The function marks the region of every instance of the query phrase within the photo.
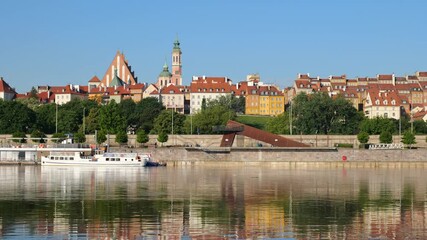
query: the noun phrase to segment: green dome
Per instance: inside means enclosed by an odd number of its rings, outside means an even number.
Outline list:
[[[167,64],[165,63],[163,67],[163,71],[159,74],[159,77],[172,77],[172,74],[169,72]]]

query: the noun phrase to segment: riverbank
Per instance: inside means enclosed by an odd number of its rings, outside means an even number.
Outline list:
[[[309,148],[291,148],[269,147],[234,147],[230,148],[210,147],[175,147],[123,148],[117,147],[110,150],[113,152],[126,152],[151,153],[155,160],[165,162],[170,166],[179,165],[216,164],[262,164],[275,165],[279,164],[284,165],[302,166],[307,165],[317,165],[321,164],[335,166],[349,165],[358,167],[397,166],[407,165],[427,167],[427,148],[409,149],[377,149],[373,150],[367,149],[317,147]],[[32,165],[37,164],[37,161],[7,161],[7,159],[1,159],[0,164],[5,165],[9,164]]]
[[[227,148],[175,147],[161,148],[145,149],[146,152],[151,152],[156,160],[167,162],[170,165],[212,163],[219,163],[223,164],[228,163],[265,164],[274,164],[287,163],[296,164],[305,163],[309,164],[318,163],[341,163],[362,165],[380,163],[394,164],[405,163],[424,165],[427,161],[427,149],[389,149],[379,150],[359,149],[337,148],[278,148],[274,147],[252,148]],[[137,152],[144,152],[138,148]]]

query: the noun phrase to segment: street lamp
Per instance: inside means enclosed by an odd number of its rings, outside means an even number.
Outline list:
[[[173,119],[174,112],[174,108],[171,109],[172,111],[171,110],[172,114],[172,127],[171,125],[172,129],[172,137],[173,139],[174,129],[174,117]]]
[[[85,106],[83,109],[83,134],[85,134]]]

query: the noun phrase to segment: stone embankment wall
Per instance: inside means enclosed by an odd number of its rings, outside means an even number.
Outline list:
[[[329,148],[306,149],[300,148],[291,149],[279,148],[196,148],[170,147],[161,147],[159,148],[153,148],[137,149],[138,152],[148,152],[153,154],[155,160],[164,161],[172,164],[178,164],[219,163],[242,163],[253,164],[302,163],[329,163],[340,164],[369,166],[372,164],[392,164],[394,165],[403,163],[412,164],[416,164],[427,167],[427,149],[372,150],[360,149],[349,149],[341,148],[337,149]]]
[[[314,147],[333,147],[339,143],[353,144],[355,149],[359,147],[359,143],[356,135],[280,135],[285,137],[308,144]],[[219,147],[223,135],[169,135],[169,140],[161,145],[166,146],[190,146],[213,147]],[[234,143],[233,147],[255,147],[259,145],[259,141],[242,136],[237,136]],[[423,148],[427,148],[426,135],[417,135],[415,147]],[[13,136],[9,135],[0,135],[0,146],[15,144],[17,144],[8,139]],[[133,147],[138,147],[141,145],[136,142],[136,135],[128,135],[128,141],[127,145]],[[110,146],[119,146],[115,141],[115,136],[111,134],[105,144],[109,143]],[[369,141],[370,143],[379,144],[379,135],[371,135]],[[146,145],[152,146],[156,141],[158,135],[149,135],[150,140]],[[87,144],[95,144],[94,135],[86,135]],[[400,143],[400,136],[393,136],[393,143]],[[29,141],[28,145],[36,144]],[[48,144],[55,144],[51,142],[48,142]],[[51,138],[51,135],[47,136]],[[263,144],[263,146],[268,146]],[[158,143],[159,147],[160,143]]]

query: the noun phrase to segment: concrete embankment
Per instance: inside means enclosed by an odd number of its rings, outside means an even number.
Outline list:
[[[337,166],[372,167],[400,167],[404,166],[417,167],[427,167],[427,148],[409,149],[377,149],[373,150],[363,149],[341,148],[329,148],[325,147],[313,148],[290,148],[268,147],[234,147],[230,148],[210,147],[206,148],[200,147],[151,147],[149,148],[112,148],[111,151],[118,152],[126,152],[151,153],[156,161],[168,162],[168,166],[181,165],[214,164],[214,165],[223,164],[277,165],[298,166],[326,165],[332,167]],[[1,159],[0,165],[10,164],[33,165],[38,163],[34,161],[7,161],[7,159]]]
[[[215,163],[228,164],[240,163],[251,164],[289,164],[299,165],[310,164],[308,165],[318,164],[335,165],[340,166],[344,164],[348,165],[365,167],[389,166],[391,167],[409,165],[417,167],[427,167],[427,149],[402,149],[372,150],[362,149],[332,148],[230,148],[171,148],[164,148],[146,149],[151,152],[156,160],[168,162],[169,165],[192,164],[211,164]]]

